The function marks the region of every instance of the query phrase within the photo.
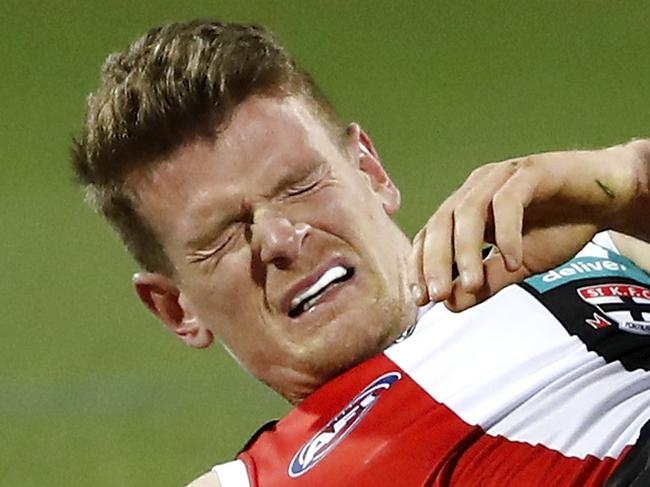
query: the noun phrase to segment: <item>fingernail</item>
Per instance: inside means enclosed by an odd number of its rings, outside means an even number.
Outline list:
[[[506,255],[505,258],[506,263],[509,270],[513,271],[519,268],[520,264],[519,261],[520,260],[515,257],[511,255]]]
[[[465,271],[461,273],[461,283],[463,288],[468,289],[472,288],[476,282],[477,280],[476,276],[472,273],[467,271]]]
[[[412,295],[416,302],[421,302],[423,298],[423,293],[419,285],[415,284],[412,284],[410,288],[411,292]]]
[[[427,285],[429,296],[432,301],[436,301],[439,300],[440,294],[440,288],[438,284],[435,280],[429,280]]]

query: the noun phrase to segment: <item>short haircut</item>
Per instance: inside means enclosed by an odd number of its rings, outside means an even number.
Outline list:
[[[144,269],[172,276],[175,270],[150,226],[137,211],[137,195],[127,189],[124,182],[133,168],[151,166],[184,144],[200,138],[212,139],[228,122],[237,106],[251,95],[285,96],[301,95],[335,137],[342,137],[343,127],[335,111],[307,73],[299,68],[282,45],[262,26],[196,20],[153,28],[123,52],[109,55],[103,66],[100,87],[88,96],[85,120],[80,135],[73,140],[72,156],[74,169],[80,183],[86,186],[87,198],[114,227],[129,251]]]

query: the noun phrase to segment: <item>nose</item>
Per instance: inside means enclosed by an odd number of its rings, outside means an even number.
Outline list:
[[[251,227],[253,248],[258,254],[261,261],[266,264],[273,264],[280,268],[285,268],[290,266],[292,262],[298,258],[304,239],[309,231],[310,225],[303,223],[294,224],[285,217],[268,216],[257,218]]]

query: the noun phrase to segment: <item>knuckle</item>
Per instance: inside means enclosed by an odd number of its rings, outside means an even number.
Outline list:
[[[503,188],[496,192],[492,199],[492,204],[494,211],[498,211],[512,209],[513,203],[513,196],[508,188]]]
[[[440,207],[428,220],[425,226],[421,231],[422,233],[427,228],[433,226],[442,224],[450,220],[451,215],[452,211],[451,208],[446,208]]]
[[[412,248],[408,256],[407,260],[409,265],[413,268],[417,266],[418,256],[418,252],[416,248]]]
[[[521,159],[515,159],[511,160],[505,161],[502,164],[502,169],[506,176],[510,177],[516,173],[522,167],[522,163]]]
[[[470,173],[469,177],[466,179],[472,179],[477,177],[484,173],[485,169],[485,166],[481,166],[474,168]]]
[[[479,218],[484,218],[487,210],[487,207],[490,201],[489,198],[485,198],[478,194],[474,194],[472,195],[468,195],[466,198],[459,202],[454,211],[454,218],[456,219],[460,218],[472,220]]]
[[[473,194],[467,194],[464,198],[457,203],[454,209],[454,216],[462,215],[473,210],[476,205],[476,196]]]
[[[553,177],[551,174],[547,174],[551,166],[557,167],[557,164],[552,164],[557,162],[557,158],[551,154],[547,154],[534,154],[527,156],[520,160],[519,164],[517,167],[517,172],[521,172],[528,178],[533,177],[537,179],[549,177]]]
[[[424,246],[424,250],[423,251],[426,255],[424,262],[425,267],[430,269],[437,268],[445,264],[448,264],[451,259],[451,238],[447,241],[437,238],[431,238],[433,239],[428,239]]]
[[[501,165],[497,162],[491,162],[484,164],[482,167],[484,168],[485,172],[488,172],[493,170],[499,167]]]
[[[548,163],[548,154],[532,154],[534,155],[529,155],[521,159],[518,165],[518,171],[532,172],[536,172],[544,165],[545,159]]]
[[[510,236],[506,235],[497,235],[496,242],[497,246],[501,254],[507,254],[516,249],[516,240]]]
[[[458,265],[459,271],[462,271],[474,264],[478,260],[480,259],[475,251],[476,244],[468,239],[460,238],[456,238],[454,245],[455,250],[454,259]]]
[[[413,244],[415,245],[419,243],[423,240],[425,233],[425,228],[423,228],[419,230],[413,238]],[[428,220],[430,221],[426,224],[428,225],[428,223],[432,220]]]
[[[442,217],[449,216],[452,212],[459,199],[462,199],[462,193],[459,189],[450,196],[445,199],[439,206],[431,218],[436,217],[440,218]]]
[[[443,227],[447,226],[451,224],[453,211],[452,209],[442,212],[438,210],[430,216],[426,223],[422,228],[419,233],[429,232],[433,229],[437,227]]]
[[[474,179],[478,177],[482,177],[487,173],[494,169],[496,165],[496,163],[490,162],[492,163],[487,163],[477,167],[472,170],[468,179]]]

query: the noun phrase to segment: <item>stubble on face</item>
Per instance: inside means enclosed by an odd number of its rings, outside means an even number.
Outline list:
[[[153,170],[154,175],[138,183],[141,213],[151,222],[179,273],[177,284],[184,301],[185,311],[211,330],[254,376],[295,403],[327,380],[384,349],[415,319],[415,309],[406,291],[406,257],[411,245],[386,213],[373,187],[372,174],[363,173],[356,160],[356,145],[346,152],[333,142],[329,132],[299,97],[275,98],[251,97],[240,106],[225,129],[220,130],[216,142],[198,141],[183,147]],[[328,262],[338,258],[354,270],[354,278],[340,284],[334,298],[317,303],[313,309],[292,319],[278,303],[292,285],[305,279]],[[187,234],[208,232],[207,247],[195,249],[195,253],[225,244],[224,250],[200,263],[187,260]],[[310,229],[288,261],[262,258],[264,248],[277,253],[301,224]],[[293,181],[292,175],[305,173],[304,180]]]

